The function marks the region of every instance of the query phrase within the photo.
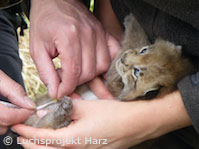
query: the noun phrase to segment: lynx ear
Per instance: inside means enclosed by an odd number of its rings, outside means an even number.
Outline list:
[[[161,38],[161,37],[157,37],[154,42],[155,43],[161,42],[164,41],[166,41]]]
[[[172,52],[176,51],[180,56],[182,52],[182,46],[180,45],[176,45],[173,43],[169,41],[164,40],[159,37],[160,38],[157,38],[154,44],[158,46],[165,47],[167,47],[169,51],[170,49]]]
[[[151,92],[156,91],[157,91],[161,88],[159,87],[153,87],[155,88],[151,88],[145,91],[144,96]]]

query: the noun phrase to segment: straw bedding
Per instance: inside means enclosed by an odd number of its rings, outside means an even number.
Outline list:
[[[19,38],[19,53],[20,57],[22,60],[23,64],[22,75],[23,77],[26,90],[28,96],[33,99],[36,97],[47,93],[47,89],[46,87],[40,79],[38,73],[38,72],[29,53],[29,30],[25,30],[25,35],[20,37]],[[60,68],[60,60],[57,58],[53,60],[54,63],[56,68]]]

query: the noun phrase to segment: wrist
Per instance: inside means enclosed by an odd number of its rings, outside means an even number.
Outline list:
[[[174,92],[169,94],[159,99],[154,99],[150,104],[151,110],[150,115],[153,116],[154,129],[152,133],[148,136],[149,138],[150,139],[155,138],[170,132],[176,130],[186,127],[191,125],[191,121],[186,110],[181,96],[178,90]]]
[[[125,103],[126,111],[126,122],[124,127],[126,128],[124,134],[123,138],[127,137],[132,138],[133,145],[143,142],[147,140],[153,139],[170,132],[191,125],[191,121],[187,113],[182,100],[180,93],[177,91],[173,92],[160,99],[146,100],[135,101],[131,102]]]
[[[130,145],[131,146],[135,145],[150,139],[151,135],[156,130],[154,126],[154,123],[156,119],[153,116],[153,111],[152,107],[150,107],[152,103],[152,100],[148,101],[144,100],[137,100],[139,101],[128,102],[124,102],[124,111],[125,111],[123,115],[123,126],[124,128],[122,132],[121,137],[126,139]]]

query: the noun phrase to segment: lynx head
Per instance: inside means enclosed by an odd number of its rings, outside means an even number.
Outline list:
[[[134,49],[126,49],[113,61],[114,69],[112,65],[112,67],[107,74],[107,85],[112,94],[117,97],[121,100],[134,100],[143,97],[148,99],[157,95],[162,95],[171,91],[174,90],[178,81],[187,74],[190,73],[191,67],[190,63],[185,59],[181,57],[181,46],[177,46],[170,42],[158,39],[154,44]]]

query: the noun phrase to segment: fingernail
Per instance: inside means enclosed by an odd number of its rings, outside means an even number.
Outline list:
[[[54,98],[55,98],[55,95],[53,93],[53,87],[51,85],[47,85],[49,95]]]
[[[37,108],[36,107],[35,103],[29,98],[26,96],[25,95],[24,100],[29,107],[33,109]]]
[[[9,128],[14,132],[16,133],[17,132],[13,127]]]

